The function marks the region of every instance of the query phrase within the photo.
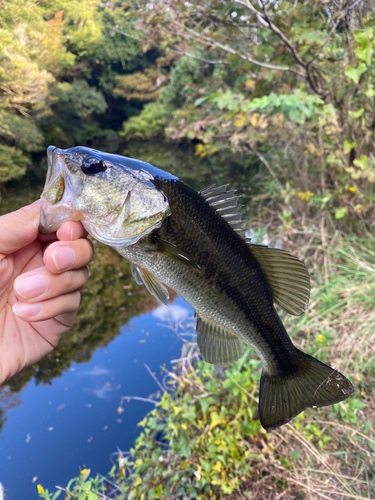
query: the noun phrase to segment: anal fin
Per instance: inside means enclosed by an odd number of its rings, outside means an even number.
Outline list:
[[[239,359],[243,352],[243,346],[241,341],[237,335],[233,332],[208,319],[198,314],[196,330],[198,335],[197,341],[201,354],[204,360],[209,363],[223,365],[231,363]]]
[[[150,273],[146,270],[133,264],[132,265],[132,273],[135,279],[136,283],[140,285],[144,284],[149,292],[163,305],[168,305],[169,294],[167,288],[156,278]]]

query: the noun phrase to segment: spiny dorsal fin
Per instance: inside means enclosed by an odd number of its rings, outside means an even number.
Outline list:
[[[257,260],[266,276],[272,290],[274,302],[287,312],[294,315],[300,315],[306,310],[310,296],[310,278],[306,266],[296,257],[290,254],[288,251],[249,243],[250,250]]]
[[[241,218],[242,212],[238,212],[238,209],[244,205],[238,205],[238,200],[241,196],[234,195],[236,190],[226,190],[228,184],[222,186],[216,187],[212,185],[200,191],[199,194],[203,196],[206,201],[221,215],[242,238],[246,240],[245,233],[246,232],[243,228],[243,222]]]
[[[198,314],[196,330],[198,334],[197,341],[201,354],[204,360],[209,363],[224,365],[234,362],[242,355],[243,349],[242,343],[236,334],[231,331],[226,329],[214,322]]]
[[[134,277],[137,284],[140,285],[144,284],[149,292],[158,300],[161,304],[168,305],[169,293],[165,286],[156,278],[150,273],[144,269],[133,264],[131,266],[132,273]]]

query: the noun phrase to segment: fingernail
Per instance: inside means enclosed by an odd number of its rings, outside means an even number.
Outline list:
[[[75,260],[75,253],[71,248],[67,247],[59,247],[54,250],[52,257],[53,260],[57,269],[62,270],[69,268],[74,264]]]
[[[41,312],[44,306],[44,304],[43,303],[39,303],[29,304],[21,302],[16,302],[18,303],[14,304],[12,308],[14,313],[18,316],[23,317],[31,317],[35,316]]]
[[[48,282],[44,275],[37,274],[35,275],[23,278],[18,278],[15,282],[15,287],[18,294],[22,297],[28,299],[36,297],[46,292],[48,288]]]

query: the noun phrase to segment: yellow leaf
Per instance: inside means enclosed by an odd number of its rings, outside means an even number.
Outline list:
[[[263,130],[264,129],[268,127],[268,119],[263,116],[261,116],[258,124],[258,127]]]
[[[222,467],[222,463],[219,461],[217,461],[215,465],[211,468],[216,471],[221,472]]]
[[[38,494],[42,495],[44,493],[44,489],[39,483],[37,486]]]
[[[142,482],[142,481],[140,477],[138,476],[137,476],[133,483],[133,486],[137,486],[143,483]]]
[[[250,119],[250,122],[252,126],[257,126],[257,123],[258,125],[260,115],[257,113],[253,113]]]
[[[312,143],[308,143],[307,146],[307,148],[310,153],[310,154],[314,154],[318,152],[318,150],[314,144]]]
[[[251,89],[251,90],[255,88],[256,84],[256,81],[252,79],[250,79],[246,81],[245,85],[246,87]]]
[[[222,421],[220,415],[216,412],[211,412],[210,414],[211,422],[209,428],[209,430],[211,430],[215,428],[216,426],[220,425]]]
[[[246,119],[246,114],[244,113],[240,113],[239,115],[238,113],[238,118],[235,122],[234,125],[239,128],[240,126],[241,128],[244,124]]]

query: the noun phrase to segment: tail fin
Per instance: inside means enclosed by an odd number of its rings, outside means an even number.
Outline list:
[[[325,406],[340,402],[348,397],[353,393],[354,389],[349,380],[341,374],[313,357],[298,350],[299,358],[295,372],[284,375],[269,375],[263,370],[260,383],[259,408],[259,416],[262,426],[267,430],[272,430],[284,424],[308,407],[318,407]]]

